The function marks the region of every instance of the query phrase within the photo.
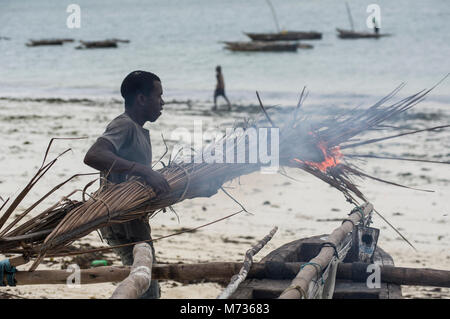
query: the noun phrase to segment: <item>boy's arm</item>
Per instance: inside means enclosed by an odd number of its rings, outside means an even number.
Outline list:
[[[86,154],[84,159],[84,163],[89,166],[100,171],[110,171],[116,173],[126,173],[128,174],[142,177],[154,190],[157,194],[170,191],[170,186],[162,175],[149,167],[135,162],[129,161],[118,156],[112,143],[103,138],[99,138],[91,147]]]

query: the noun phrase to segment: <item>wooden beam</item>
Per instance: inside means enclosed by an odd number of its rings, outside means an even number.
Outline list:
[[[147,291],[150,286],[152,269],[153,257],[151,246],[147,243],[141,243],[135,245],[133,249],[133,255],[134,261],[129,275],[125,280],[121,282],[113,293],[110,299],[137,299],[143,295]]]
[[[243,264],[239,262],[215,262],[211,263],[187,264],[155,264],[152,268],[152,278],[159,280],[192,281],[204,279],[212,281],[229,280],[234,274],[238,273]],[[109,282],[119,282],[125,279],[129,275],[131,266],[106,266],[83,270],[81,270],[80,278],[81,284],[91,284]],[[18,271],[15,276],[18,285],[64,284],[66,284],[67,278],[70,274],[64,270],[37,270],[32,272],[26,271]],[[250,272],[263,274],[264,265],[254,265]]]
[[[381,282],[402,285],[435,286],[438,287],[450,287],[450,271],[426,268],[410,268],[384,265],[380,266]],[[356,281],[366,281],[366,279],[370,274],[365,271],[370,264],[362,263],[347,263],[345,264],[339,264],[336,274],[337,278]]]
[[[185,282],[202,280],[213,281],[228,281],[233,275],[238,274],[244,263],[239,262],[213,262],[211,263],[181,264],[155,264],[152,268],[152,278],[158,280],[171,280]],[[388,266],[381,266],[381,281],[402,285],[415,285],[445,287],[450,287],[450,271],[433,269],[422,269]],[[130,273],[130,266],[117,267],[113,266],[107,266],[81,270],[81,284],[92,284],[110,282],[119,282],[125,279]],[[67,278],[70,274],[64,270],[37,270],[32,272],[24,271],[18,271],[15,277],[18,285],[66,284]],[[283,273],[288,275],[282,278],[275,274],[272,268],[269,272],[266,263],[254,263],[248,274],[248,278],[287,279],[291,279],[299,272],[302,262],[278,264],[278,268],[283,267]],[[354,264],[349,263],[339,263],[336,278],[357,281]],[[365,268],[360,266],[357,276],[364,281],[370,274],[360,269],[367,269],[368,263]]]
[[[247,251],[245,255],[245,259],[242,267],[237,275],[232,275],[230,282],[226,288],[220,293],[217,299],[229,299],[232,294],[236,291],[240,283],[244,281],[248,274],[251,267],[253,263],[253,256],[259,252],[272,238],[278,229],[279,228],[275,226],[268,235],[267,235],[253,247]]]

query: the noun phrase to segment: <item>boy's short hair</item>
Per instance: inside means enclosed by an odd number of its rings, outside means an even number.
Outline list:
[[[150,94],[154,88],[154,81],[158,81],[161,82],[160,78],[156,75],[150,72],[142,71],[138,70],[132,72],[125,77],[121,85],[121,94],[125,101],[125,107],[130,107],[133,105],[136,95],[140,93],[146,95]]]

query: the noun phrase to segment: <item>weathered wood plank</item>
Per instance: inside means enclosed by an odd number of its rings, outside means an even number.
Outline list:
[[[344,280],[340,280],[336,282],[335,290],[333,297],[335,299],[379,299],[381,294],[387,290],[387,283],[381,283],[381,288],[368,288],[365,282],[356,282]]]
[[[243,266],[240,270],[238,274],[232,276],[229,284],[228,285],[216,299],[226,299],[230,297],[236,290],[241,282],[244,281],[248,274],[253,263],[253,256],[259,252],[272,238],[278,229],[279,228],[275,226],[268,235],[267,235],[254,246],[246,252]]]
[[[277,298],[290,284],[291,280],[259,279],[248,279],[243,282],[239,288],[230,298],[233,299],[241,299],[242,297],[258,299],[262,299]]]
[[[380,298],[384,297],[387,299],[401,299],[403,298],[401,288],[401,286],[396,284],[391,283],[387,283],[387,288],[386,295],[385,295],[380,296]],[[392,257],[379,247],[378,246],[375,252],[377,254],[377,258],[383,266],[395,266],[394,262]],[[374,256],[374,260],[375,262],[375,258]]]
[[[150,286],[151,280],[151,271],[153,259],[152,249],[148,243],[143,243],[139,244],[136,244],[133,249],[133,253],[134,261],[129,276],[125,280],[121,282],[113,293],[110,299],[136,299],[142,296]]]

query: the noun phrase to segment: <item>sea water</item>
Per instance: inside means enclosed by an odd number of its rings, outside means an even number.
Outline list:
[[[233,103],[256,103],[255,91],[259,91],[266,102],[280,105],[295,103],[300,90],[306,85],[312,97],[328,100],[340,97],[346,99],[385,95],[402,82],[408,82],[405,95],[432,86],[450,71],[450,3],[445,0],[418,1],[404,0],[348,1],[356,31],[374,32],[365,24],[371,13],[366,11],[369,5],[375,3],[380,10],[381,33],[391,33],[391,37],[376,39],[344,40],[337,38],[336,28],[351,29],[345,2],[330,0],[272,0],[279,26],[282,30],[318,31],[324,33],[321,40],[303,42],[313,45],[314,49],[277,53],[240,53],[225,50],[221,41],[248,41],[243,32],[276,32],[276,24],[267,2],[262,0],[226,0],[155,0],[151,1],[47,0],[0,0],[0,35],[11,40],[0,40],[0,96],[84,98],[101,97],[120,99],[119,90],[121,80],[132,70],[140,69],[155,72],[163,81],[166,99],[211,101],[215,83],[215,66],[222,65],[227,93]],[[79,40],[102,40],[108,38],[130,39],[130,43],[118,43],[118,49],[75,50]],[[28,39],[73,38],[77,41],[58,46],[26,47]],[[66,12],[68,5],[78,4],[81,10],[80,28],[69,28],[66,21],[71,12]],[[448,101],[450,84],[448,79],[430,97]]]

